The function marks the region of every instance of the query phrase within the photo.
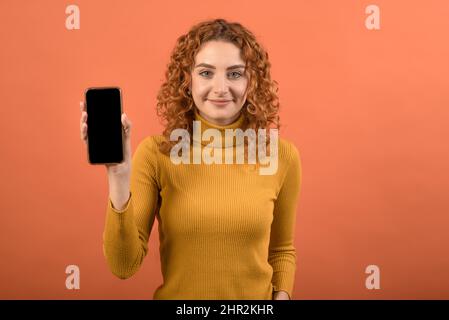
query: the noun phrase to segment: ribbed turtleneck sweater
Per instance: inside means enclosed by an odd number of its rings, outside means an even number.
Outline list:
[[[298,149],[289,141],[279,137],[277,171],[271,175],[261,175],[252,164],[182,163],[174,165],[169,156],[158,151],[158,144],[165,139],[161,134],[144,138],[133,154],[129,198],[123,210],[116,210],[109,197],[103,239],[103,250],[108,265],[113,274],[122,279],[129,278],[139,270],[148,251],[148,241],[155,217],[158,221],[159,247],[163,282],[154,292],[153,299],[219,299],[230,300],[248,299],[271,300],[273,291],[285,290],[292,298],[296,266],[296,251],[294,245],[294,234],[297,204],[301,179],[301,164]],[[224,126],[213,124],[200,115],[195,108],[195,120],[200,121],[202,134],[206,129],[217,128],[225,138],[224,130],[240,128],[244,122],[243,113],[231,124]],[[193,144],[200,142],[203,147],[211,141],[198,141],[193,138]],[[234,148],[237,146],[223,143],[221,148]]]

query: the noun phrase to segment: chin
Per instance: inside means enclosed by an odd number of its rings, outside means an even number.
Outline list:
[[[224,120],[236,116],[234,115],[240,111],[238,109],[237,111],[233,105],[229,105],[225,107],[220,108],[219,106],[218,108],[211,106],[207,105],[203,105],[203,108],[198,108],[202,113],[206,115],[210,118],[216,120]]]

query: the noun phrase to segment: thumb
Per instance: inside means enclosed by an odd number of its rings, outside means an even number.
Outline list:
[[[127,113],[123,113],[122,116],[122,124],[125,129],[128,127],[131,127],[131,122],[126,114]]]
[[[122,118],[122,124],[125,131],[127,133],[129,132],[132,126],[132,124],[128,117],[127,117],[126,113],[123,113]]]

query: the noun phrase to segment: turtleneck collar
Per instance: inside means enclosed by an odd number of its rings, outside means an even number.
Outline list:
[[[226,125],[220,125],[214,124],[210,122],[200,115],[196,107],[194,109],[194,120],[200,121],[201,129],[199,138],[197,133],[196,135],[194,129],[192,142],[196,143],[200,142],[204,146],[208,146],[219,147],[219,142],[214,140],[216,139],[213,137],[208,137],[203,140],[202,139],[204,131],[208,129],[215,129],[219,131],[221,136],[221,148],[231,147],[235,146],[234,137],[232,135],[226,138],[225,131],[227,129],[233,129],[242,128],[245,120],[246,119],[242,111],[239,116],[235,121],[230,124]]]

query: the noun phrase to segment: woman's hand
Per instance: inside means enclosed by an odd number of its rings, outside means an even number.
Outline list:
[[[105,164],[107,169],[108,175],[111,175],[123,177],[129,176],[131,171],[131,131],[132,123],[124,112],[121,116],[122,127],[124,132],[124,161],[119,164]],[[80,122],[80,128],[81,138],[87,146],[87,116],[86,107],[84,102],[80,102],[81,115]]]
[[[290,298],[287,292],[285,291],[275,291],[273,295],[273,300],[290,300]]]

